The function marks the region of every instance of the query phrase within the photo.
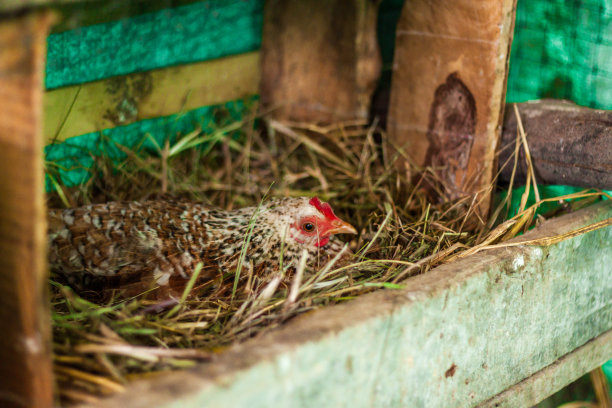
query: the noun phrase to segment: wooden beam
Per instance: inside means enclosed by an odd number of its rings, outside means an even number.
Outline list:
[[[604,364],[612,355],[612,330],[597,337],[551,364],[533,375],[482,404],[478,408],[497,408],[530,407],[535,405],[585,374]]]
[[[46,142],[61,140],[78,135],[129,124],[140,120],[170,115],[184,111],[246,97],[257,93],[259,82],[259,52],[251,52],[230,57],[110,78],[85,84],[56,89],[45,94],[45,110],[44,133]]]
[[[480,216],[485,219],[490,205],[488,191],[494,172],[495,154],[500,135],[509,52],[513,29],[516,0],[447,1],[416,0],[405,3],[398,23],[388,124],[390,142],[418,165],[430,165],[436,167],[445,188],[445,197],[456,198],[465,194],[481,192]]]
[[[368,118],[370,100],[380,74],[381,63],[376,35],[377,1],[369,0],[312,0],[302,1],[280,0],[267,0],[265,6],[262,45],[262,66],[261,103],[276,119],[328,123],[357,118]]]
[[[537,184],[568,185],[612,190],[612,112],[585,108],[566,101],[544,100],[518,104],[519,113],[526,133],[530,152],[535,170]],[[511,158],[514,153],[517,134],[517,121],[514,109],[508,109],[505,115],[502,139],[500,146],[499,161],[500,165],[507,163],[502,169],[500,178],[503,183],[509,182],[514,162]],[[514,182],[524,185],[527,167],[523,150],[521,147]]]
[[[53,4],[52,8],[59,16],[58,21],[56,21],[51,30],[52,34],[81,27],[126,19],[147,13],[151,13],[165,9],[179,7],[203,0],[149,0],[145,2],[138,0],[63,0],[58,4]]]
[[[0,13],[6,13],[13,12],[21,10],[28,8],[39,7],[51,7],[66,4],[74,4],[94,1],[96,0],[3,0],[0,4]]]
[[[354,300],[304,314],[275,329],[217,355],[213,360],[185,372],[178,372],[131,384],[126,392],[94,405],[99,408],[124,407],[233,407],[306,406],[363,407],[395,406],[470,407],[484,402],[554,363],[564,356],[612,329],[612,250],[612,227],[608,226],[545,247],[524,245],[492,249],[444,265],[402,282],[403,289],[382,290],[361,296]],[[544,223],[540,227],[508,242],[513,243],[568,233],[584,226],[612,218],[612,202],[608,201]],[[589,371],[594,360],[588,364],[567,366],[573,377]]]
[[[47,408],[52,406],[52,388],[49,307],[47,292],[46,241],[46,213],[44,201],[42,150],[42,96],[46,38],[52,17],[45,13],[38,15],[22,15],[0,20],[0,175],[0,284],[0,319],[3,328],[0,340],[0,405],[4,407],[20,407]]]

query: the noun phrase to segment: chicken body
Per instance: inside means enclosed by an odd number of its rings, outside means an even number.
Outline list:
[[[125,289],[128,295],[134,295],[156,286],[163,288],[172,293],[180,292],[189,279],[197,264],[203,263],[200,279],[212,279],[226,273],[236,271],[242,248],[247,245],[242,266],[256,274],[269,274],[280,270],[281,251],[283,266],[296,267],[304,249],[309,253],[309,265],[322,266],[343,248],[342,243],[331,238],[336,233],[357,233],[353,227],[336,217],[329,205],[314,198],[282,198],[270,200],[259,207],[250,207],[232,211],[212,209],[202,204],[166,201],[113,202],[70,209],[49,211],[49,260],[52,271],[63,275],[69,284],[77,289],[90,288],[94,280],[97,287]]]

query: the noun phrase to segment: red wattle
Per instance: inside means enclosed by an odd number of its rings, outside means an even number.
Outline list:
[[[328,237],[326,237],[320,240],[316,243],[315,244],[316,247],[321,247],[325,245],[329,242],[330,238]]]

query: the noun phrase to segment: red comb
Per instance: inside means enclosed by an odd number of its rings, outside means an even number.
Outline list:
[[[328,203],[323,203],[316,197],[314,197],[309,200],[309,203],[312,205],[323,214],[326,218],[331,220],[336,219],[337,219],[337,217],[334,213],[331,207]]]

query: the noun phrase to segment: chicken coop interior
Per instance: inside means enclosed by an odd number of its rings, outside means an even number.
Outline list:
[[[5,327],[0,343],[0,407],[61,407],[587,407],[612,408],[612,3],[607,0],[458,0],[450,2],[418,0],[0,0],[0,204],[0,315]]]

